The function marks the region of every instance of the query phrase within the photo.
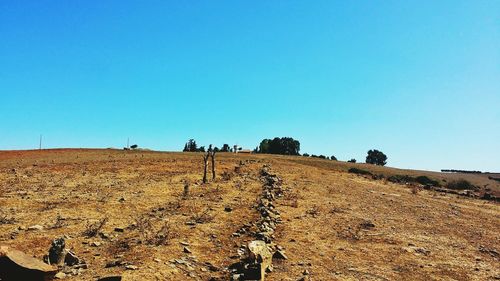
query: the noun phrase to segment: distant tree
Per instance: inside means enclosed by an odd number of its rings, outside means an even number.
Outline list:
[[[356,163],[356,159],[353,158],[349,160],[346,162],[355,163]]]
[[[311,157],[314,158],[318,158],[318,156],[314,154],[312,154]]]
[[[277,154],[288,155],[299,155],[300,147],[300,142],[289,137],[285,137],[279,138],[277,137],[273,139],[266,139],[262,140],[259,146],[259,153]]]
[[[270,153],[270,144],[271,140],[269,139],[266,139],[262,140],[259,146],[259,153]]]
[[[327,157],[323,155],[319,155],[318,158],[325,159],[327,159]]]
[[[213,151],[215,152],[219,152],[220,150],[218,147],[214,147]]]
[[[138,147],[138,145],[136,144],[132,145],[129,147],[132,149],[137,149]]]
[[[375,149],[376,150],[369,150],[367,154],[366,161],[366,163],[371,164],[379,165],[382,166],[386,165],[387,157],[384,153],[380,151]]]
[[[238,147],[238,151],[241,151],[242,149],[242,147]]]
[[[182,151],[187,152],[194,152],[198,151],[196,141],[194,139],[190,139],[185,145],[184,150]]]
[[[205,152],[205,146],[200,146],[197,151],[200,152]]]
[[[332,160],[337,161],[337,158],[336,157],[332,155],[330,158]]]
[[[307,153],[305,153],[301,156],[307,157],[311,156]]]
[[[230,146],[227,144],[223,144],[222,149],[221,147],[221,152],[230,152]]]
[[[257,146],[253,151],[253,153],[258,153],[259,152],[259,148]]]

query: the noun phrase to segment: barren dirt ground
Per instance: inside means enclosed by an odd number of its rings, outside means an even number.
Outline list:
[[[114,274],[121,274],[125,280],[209,280],[212,276],[228,281],[229,275],[225,268],[238,261],[237,251],[239,246],[253,239],[249,235],[233,236],[241,227],[256,220],[258,214],[254,206],[262,190],[260,171],[264,164],[270,164],[272,171],[282,178],[285,195],[274,202],[284,222],[277,227],[274,242],[284,248],[288,259],[273,262],[274,270],[266,276],[266,280],[299,280],[307,269],[310,280],[500,280],[500,205],[494,202],[423,190],[415,194],[406,186],[366,178],[345,172],[345,167],[334,161],[263,155],[238,155],[223,153],[217,155],[217,180],[201,185],[202,155],[197,153],[169,153],[111,150],[46,150],[41,151],[0,152],[0,245],[7,245],[42,259],[54,238],[65,237],[67,246],[88,264],[88,268],[65,276],[66,280],[92,280]],[[95,236],[84,233],[101,220],[104,225]],[[183,195],[185,182],[190,184],[189,196]],[[435,174],[440,177],[456,177],[456,175]],[[36,224],[44,228],[30,230]],[[376,168],[382,171],[393,171],[388,168]]]

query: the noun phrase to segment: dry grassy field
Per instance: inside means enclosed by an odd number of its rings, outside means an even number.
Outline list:
[[[274,205],[281,215],[282,223],[277,225],[272,241],[285,251],[287,258],[273,261],[273,271],[265,275],[267,280],[500,280],[500,205],[494,202],[428,190],[416,190],[409,186],[347,173],[350,166],[386,175],[405,174],[415,176],[423,174],[443,182],[463,178],[498,195],[499,184],[482,175],[449,174],[406,170],[299,157],[217,153],[217,179],[206,184],[201,184],[202,153],[166,153],[141,151],[60,149],[56,150],[0,152],[0,246],[9,246],[41,259],[46,255],[53,239],[64,236],[67,246],[86,264],[85,268],[66,270],[65,280],[96,280],[104,276],[121,275],[124,280],[230,280],[228,267],[239,261],[239,248],[255,238],[240,229],[249,228],[260,217],[255,207],[263,188],[261,172],[264,165],[282,179],[283,195],[275,200]],[[189,195],[184,192],[185,184],[189,185]]]

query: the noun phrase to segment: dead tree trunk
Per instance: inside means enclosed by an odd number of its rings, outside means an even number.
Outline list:
[[[216,151],[215,150],[211,152],[211,156],[212,172],[212,180],[215,180],[216,176],[216,174],[215,169],[216,171],[215,164],[215,155]]]
[[[203,157],[204,162],[204,166],[203,183],[205,184],[207,181],[207,168],[208,164],[209,152],[207,152]]]

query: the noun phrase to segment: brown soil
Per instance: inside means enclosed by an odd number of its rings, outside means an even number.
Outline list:
[[[425,190],[418,191],[406,186],[346,173],[348,168],[354,166],[387,175],[396,174],[424,175],[441,180],[463,178],[498,193],[498,183],[480,175],[461,175],[402,170],[325,160],[263,155],[238,155],[223,153],[217,155],[218,179],[205,185],[201,185],[202,155],[197,153],[166,153],[137,151],[61,149],[57,150],[0,152],[0,244],[15,248],[42,259],[54,238],[65,236],[67,246],[89,265],[76,276],[67,275],[66,280],[95,280],[99,277],[120,273],[127,280],[209,280],[212,276],[228,281],[227,267],[238,261],[237,252],[239,246],[253,239],[250,235],[232,236],[242,225],[254,222],[259,216],[254,206],[263,188],[259,172],[264,164],[270,164],[272,171],[282,177],[285,196],[274,201],[284,222],[277,227],[274,242],[284,248],[288,259],[274,262],[274,270],[266,276],[266,280],[298,280],[306,269],[311,280],[493,280],[500,278],[500,208],[498,203]],[[95,237],[87,237],[91,229],[105,218],[105,222]],[[190,186],[190,196],[182,196],[186,181]],[[32,225],[42,225],[44,230],[27,230]],[[182,242],[187,242],[191,253],[185,253]],[[117,261],[122,263],[111,267],[105,266]],[[135,265],[135,270],[126,269],[126,265]]]

